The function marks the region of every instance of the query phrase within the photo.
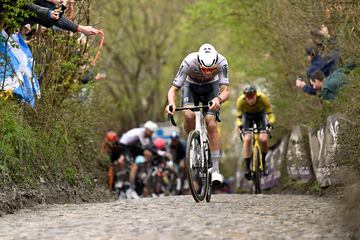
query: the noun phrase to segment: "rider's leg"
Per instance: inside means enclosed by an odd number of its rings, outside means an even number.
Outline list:
[[[262,161],[264,168],[264,174],[267,175],[268,173],[266,163],[266,156],[268,151],[268,147],[269,137],[268,133],[264,132],[259,134],[259,143],[261,148],[262,154]]]
[[[117,168],[121,171],[125,169],[126,165],[125,156],[122,154],[121,154],[118,160],[114,162],[116,168]]]
[[[251,153],[252,135],[249,133],[245,133],[243,137],[243,156],[245,163],[246,170],[245,175],[245,177],[249,180],[251,177],[251,170],[250,166],[251,160]]]
[[[214,115],[207,115],[206,118],[207,129],[209,138],[211,152],[212,168],[212,174],[213,181],[218,181],[216,182],[222,183],[223,179],[223,177],[219,172],[219,164],[221,157],[221,151],[220,153],[221,145],[220,138],[217,126],[217,122]]]
[[[132,163],[130,167],[129,181],[130,181],[131,187],[134,191],[135,189],[135,181],[138,169],[138,165],[136,163]]]
[[[184,128],[187,133],[188,133],[192,130],[195,129],[195,113],[190,110],[184,110],[184,117],[185,119],[184,124]]]

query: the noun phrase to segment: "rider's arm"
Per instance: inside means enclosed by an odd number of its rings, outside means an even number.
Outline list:
[[[183,85],[188,75],[189,69],[189,63],[187,61],[188,55],[182,62],[174,79],[172,85],[180,89]]]
[[[267,113],[268,122],[272,125],[275,123],[276,119],[274,113],[273,114],[272,110],[269,100],[267,96],[263,95],[262,98],[266,113]]]
[[[224,85],[220,85],[220,91],[219,95],[211,100],[212,104],[209,108],[211,110],[219,110],[220,108],[220,104],[228,99],[230,94],[229,87],[227,84],[222,84]]]
[[[177,93],[178,92],[180,88],[177,87],[173,85],[174,86],[171,86],[168,92],[168,104],[171,105],[175,106],[176,104],[175,105],[176,101],[176,97]]]
[[[228,70],[228,63],[226,59],[222,56],[218,57],[221,59],[219,65],[220,70],[219,71],[219,81],[220,85],[229,85]]]
[[[230,95],[230,90],[228,85],[220,85],[220,92],[218,98],[219,96],[220,103],[222,103],[226,101],[226,99],[227,101]]]

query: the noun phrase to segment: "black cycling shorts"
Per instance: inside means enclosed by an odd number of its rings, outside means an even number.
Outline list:
[[[194,84],[187,81],[186,80],[184,84],[182,87],[182,106],[198,106],[200,102],[204,105],[206,105],[213,99],[219,95],[220,89],[219,85],[219,81],[213,82],[208,84],[200,85]],[[217,111],[209,110],[205,113],[208,114],[215,115]]]
[[[245,133],[250,131],[248,129],[253,127],[253,123],[256,123],[258,129],[262,132],[267,132],[266,128],[267,128],[266,112],[265,109],[260,112],[256,113],[243,113],[242,116],[243,130]]]
[[[120,143],[115,145],[110,148],[110,158],[111,162],[117,161],[121,155],[126,155],[124,156],[128,158],[127,161],[129,161],[133,162],[137,155],[143,155],[143,151],[144,151],[141,147],[137,146],[131,146]]]

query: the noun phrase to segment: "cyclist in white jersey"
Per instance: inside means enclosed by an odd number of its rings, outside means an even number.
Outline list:
[[[134,128],[123,134],[119,141],[119,145],[121,154],[118,161],[120,169],[121,170],[125,169],[126,165],[126,161],[125,156],[127,152],[133,160],[135,157],[140,155],[144,155],[145,159],[149,160],[152,155],[151,151],[145,149],[145,146],[149,144],[151,137],[158,128],[157,124],[151,121],[147,121],[144,125],[144,127],[138,128]],[[137,164],[132,160],[130,167],[130,174],[129,179],[131,186],[130,186],[133,191],[135,190],[135,180],[138,169]]]
[[[218,53],[212,45],[205,43],[200,48],[198,52],[191,53],[183,60],[168,92],[168,104],[166,108],[167,113],[174,114],[176,106],[176,96],[178,91],[182,89],[182,106],[190,106],[197,105],[201,102],[206,105],[211,101],[213,102],[205,116],[211,149],[211,157],[213,162],[212,173],[212,183],[219,184],[223,182],[223,177],[219,171],[219,162],[221,158],[221,144],[217,126],[217,122],[215,118],[215,113],[220,110],[220,104],[226,101],[229,97],[228,63],[225,57]],[[184,113],[185,120],[184,127],[187,133],[195,128],[195,113],[189,110],[185,110]],[[168,110],[171,105],[173,107],[173,111]]]

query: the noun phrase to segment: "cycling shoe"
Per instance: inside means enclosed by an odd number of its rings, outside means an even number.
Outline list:
[[[251,172],[249,171],[248,173],[247,171],[244,175],[246,179],[250,181],[250,180],[254,180],[253,179]]]
[[[218,169],[213,169],[215,170],[212,170],[211,176],[212,184],[214,187],[218,187],[221,186],[224,180],[224,178],[222,174],[221,173],[220,174]]]

